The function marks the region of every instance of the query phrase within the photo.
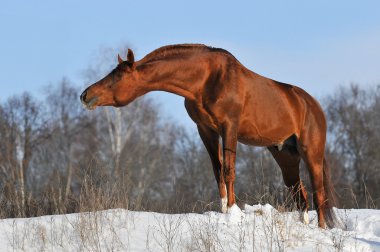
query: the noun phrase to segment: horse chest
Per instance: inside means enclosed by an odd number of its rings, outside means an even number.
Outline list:
[[[218,127],[216,122],[212,116],[202,105],[195,102],[192,102],[185,100],[185,106],[188,113],[191,118],[196,124],[200,124],[205,125],[217,131]]]

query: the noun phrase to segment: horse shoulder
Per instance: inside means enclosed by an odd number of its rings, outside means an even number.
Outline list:
[[[193,101],[186,99],[185,100],[185,107],[191,119],[198,125],[203,125],[215,130],[219,129],[217,123],[214,118],[205,108],[202,104],[202,103],[198,102],[197,100]]]

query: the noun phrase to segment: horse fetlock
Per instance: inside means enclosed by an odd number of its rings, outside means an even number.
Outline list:
[[[300,219],[304,224],[308,225],[310,223],[309,218],[308,212],[307,210],[305,211],[300,212]]]
[[[222,198],[226,197],[227,193],[227,188],[225,183],[221,183],[220,185],[219,183],[219,188],[220,198]]]
[[[228,196],[221,198],[220,201],[221,212],[223,213],[227,213],[228,208],[227,205],[227,200],[228,202],[227,197]]]

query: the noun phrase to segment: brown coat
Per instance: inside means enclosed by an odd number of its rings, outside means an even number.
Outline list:
[[[145,93],[157,90],[170,92],[184,97],[186,110],[197,125],[200,136],[211,158],[221,198],[227,197],[227,204],[230,208],[235,202],[234,188],[235,172],[235,162],[237,141],[250,145],[268,147],[282,170],[285,183],[291,189],[300,210],[307,211],[308,204],[305,190],[299,176],[299,164],[302,157],[308,167],[315,193],[314,201],[318,209],[319,226],[332,225],[331,199],[328,199],[329,181],[324,154],[326,138],[326,121],[323,111],[316,100],[299,87],[278,82],[259,75],[246,68],[228,51],[196,44],[185,44],[162,47],[152,52],[139,61],[135,62],[133,52],[129,49],[126,62],[118,56],[119,64],[112,72],[86,89],[81,96],[81,101],[90,109],[100,106],[124,106]],[[218,142],[222,137],[222,147]]]

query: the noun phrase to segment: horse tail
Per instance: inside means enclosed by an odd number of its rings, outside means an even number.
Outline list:
[[[338,217],[335,213],[333,207],[337,207],[338,203],[336,197],[335,191],[332,183],[331,178],[330,168],[327,161],[326,162],[326,158],[324,158],[323,161],[323,184],[325,192],[326,197],[325,210],[325,217],[326,223],[329,228],[338,227],[342,227],[341,222]]]

